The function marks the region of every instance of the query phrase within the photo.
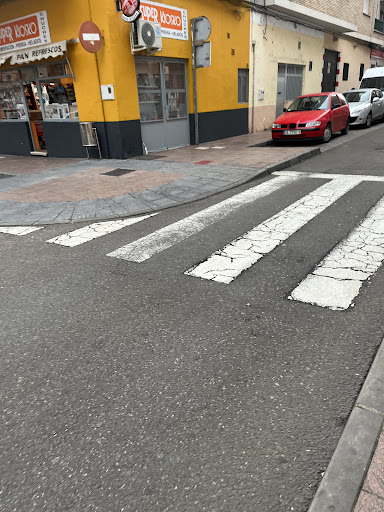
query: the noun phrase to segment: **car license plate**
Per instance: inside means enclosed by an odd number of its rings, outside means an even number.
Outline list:
[[[282,133],[285,135],[299,135],[301,134],[301,130],[286,130]]]

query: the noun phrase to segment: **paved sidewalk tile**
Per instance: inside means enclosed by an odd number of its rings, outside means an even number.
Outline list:
[[[354,512],[384,512],[384,500],[376,496],[363,491],[360,495],[359,499],[355,508]]]
[[[27,202],[39,202],[46,201],[55,202],[65,201],[69,202],[87,199],[99,199],[157,187],[161,185],[176,181],[184,177],[182,174],[167,174],[159,172],[143,171],[136,171],[129,174],[118,177],[100,175],[101,169],[93,169],[93,170],[51,180],[48,182],[42,183],[0,194],[0,199]],[[105,168],[101,170],[104,172]]]
[[[384,512],[384,430],[379,439],[369,470],[356,506],[354,512],[375,512],[377,511]]]

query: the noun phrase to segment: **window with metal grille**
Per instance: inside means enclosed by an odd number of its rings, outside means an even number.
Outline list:
[[[360,64],[359,80],[360,81],[361,81],[364,74],[364,64]]]
[[[284,101],[291,101],[302,94],[303,76],[303,72],[304,66],[288,64],[278,64],[278,78],[284,80],[285,84]]]
[[[347,81],[348,80],[349,72],[349,63],[344,63],[343,68],[343,75],[342,77],[343,81]]]
[[[248,101],[249,78],[249,70],[247,69],[238,69],[238,103],[247,103]]]

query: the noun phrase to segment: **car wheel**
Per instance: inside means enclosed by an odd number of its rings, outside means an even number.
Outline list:
[[[324,131],[323,138],[323,142],[327,143],[328,142],[331,140],[332,136],[332,130],[330,125],[327,125]]]
[[[346,125],[344,129],[342,130],[341,131],[342,135],[344,135],[348,134],[349,130],[349,119],[347,119]]]
[[[372,122],[372,113],[370,112],[367,117],[365,124],[365,127],[368,128],[371,126]]]

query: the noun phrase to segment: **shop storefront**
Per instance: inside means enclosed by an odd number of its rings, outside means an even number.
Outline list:
[[[159,59],[140,57],[136,57],[135,62],[140,112],[141,132],[143,143],[148,151],[157,151],[185,146],[190,144],[190,132],[188,110],[186,62],[168,59]]]
[[[0,121],[20,121],[28,123],[30,135],[31,153],[39,153],[43,154],[47,152],[47,147],[45,137],[45,128],[50,120],[61,121],[78,121],[78,112],[71,70],[66,62],[52,62],[43,64],[0,72]]]
[[[238,93],[239,75],[248,76],[249,58],[249,10],[241,7],[233,9],[230,2],[225,10],[221,1],[177,0],[171,5],[145,0],[140,2],[141,20],[160,28],[158,47],[150,49],[144,45],[136,52],[132,44],[133,24],[122,17],[121,4],[115,0],[67,0],[64,17],[61,4],[50,0],[20,0],[0,4],[0,20],[10,20],[0,22],[0,153],[20,155],[39,154],[55,157],[87,157],[81,138],[80,122],[89,122],[96,128],[103,158],[127,158],[141,155],[146,151],[155,151],[194,144],[195,128],[191,33],[191,19],[204,15],[209,19],[213,29],[209,39],[212,48],[210,66],[197,70],[197,97],[200,143],[248,133],[248,99]],[[95,53],[89,45],[93,35],[88,33],[88,50],[79,27],[90,21],[96,26],[100,38]]]

